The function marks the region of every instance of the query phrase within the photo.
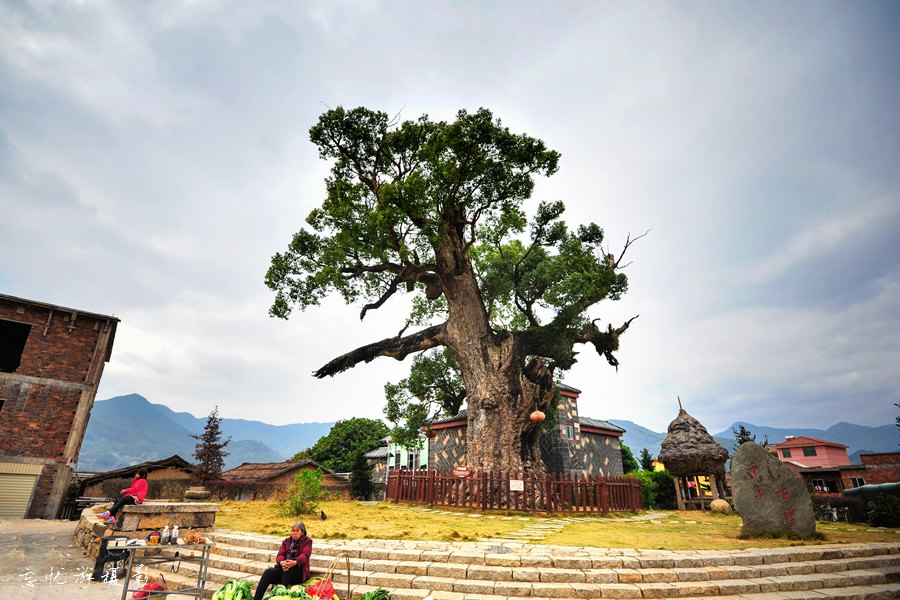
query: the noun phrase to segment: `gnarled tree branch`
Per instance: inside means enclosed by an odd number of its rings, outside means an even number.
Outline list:
[[[388,338],[356,349],[334,359],[313,373],[315,377],[320,378],[337,374],[355,366],[362,362],[369,362],[375,358],[381,356],[393,357],[398,360],[403,360],[407,355],[445,344],[445,335],[446,323],[427,328],[409,336]]]

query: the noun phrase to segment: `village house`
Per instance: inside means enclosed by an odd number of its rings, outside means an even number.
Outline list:
[[[839,443],[805,436],[786,436],[785,441],[771,447],[769,452],[776,454],[779,460],[796,469],[812,467],[831,467],[851,464],[847,451],[847,446]]]
[[[559,420],[555,428],[542,434],[540,438],[542,457],[548,470],[553,473],[610,476],[623,474],[620,440],[625,430],[607,421],[579,416],[578,401],[581,391],[575,388],[560,384]],[[373,470],[373,481],[380,493],[386,483],[389,471],[393,469],[434,469],[447,472],[456,466],[465,465],[467,417],[465,408],[456,415],[435,420],[429,427],[429,437],[421,435],[419,447],[407,448],[395,445],[386,437],[381,446],[365,455]]]
[[[110,360],[118,319],[111,316],[0,294],[0,517],[57,518],[71,481],[105,363]]]
[[[188,487],[193,476],[194,465],[177,455],[154,461],[150,461],[96,474],[82,479],[79,484],[80,496],[95,498],[102,497],[117,498],[109,493],[107,482],[115,480],[132,480],[136,472],[142,468],[147,469],[147,479],[151,489],[164,486],[167,482],[180,482],[180,489],[178,494],[169,494],[165,497],[181,497],[181,493]],[[159,493],[153,493],[153,497],[160,497]]]
[[[349,487],[348,480],[310,459],[298,461],[288,461],[277,463],[246,463],[222,473],[218,484],[230,499],[249,500],[287,491],[296,476],[303,471],[320,469],[322,473],[321,480],[323,489],[336,492],[345,498],[349,498]]]

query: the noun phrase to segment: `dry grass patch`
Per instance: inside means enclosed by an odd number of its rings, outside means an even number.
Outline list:
[[[482,516],[478,513],[457,513],[445,515],[415,507],[345,501],[320,502],[320,508],[328,518],[322,522],[319,513],[299,517],[306,525],[310,536],[319,539],[388,539],[462,541],[472,541],[485,537],[499,537],[522,528],[527,523],[519,518],[505,520],[500,516]],[[294,519],[281,516],[276,503],[259,501],[238,502],[227,501],[221,503],[222,507],[216,518],[216,527],[266,534],[286,535]],[[531,523],[536,520],[531,517],[522,517]]]
[[[624,522],[611,522],[607,520],[588,521],[570,525],[560,532],[546,538],[542,543],[558,545],[591,546],[595,547],[682,550],[713,550],[782,547],[831,543],[881,542],[900,542],[900,535],[892,530],[867,531],[867,526],[842,523],[819,522],[816,529],[825,537],[821,540],[759,539],[738,539],[742,523],[738,515],[719,515],[695,511],[687,511],[680,513],[667,513],[655,523],[648,521]]]
[[[821,541],[798,541],[786,539],[738,539],[741,523],[740,517],[690,511],[663,513],[655,524],[649,521],[618,521],[623,515],[586,517],[535,543],[543,544],[619,548],[683,550],[710,549],[741,549],[755,547],[779,547],[828,543],[900,541],[900,534],[893,530],[871,530],[865,525],[820,522],[816,528],[825,536]],[[347,501],[322,502],[320,507],[328,517],[323,522],[318,514],[301,517],[313,539],[386,539],[460,541],[505,537],[528,526],[540,523],[554,516],[494,513],[483,515],[479,513],[462,511],[445,514],[415,506]],[[216,520],[216,527],[264,534],[287,535],[294,519],[282,517],[275,502],[224,502]]]

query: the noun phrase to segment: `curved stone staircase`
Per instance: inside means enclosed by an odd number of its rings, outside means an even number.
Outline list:
[[[313,575],[323,575],[338,555],[349,556],[351,600],[379,586],[389,590],[393,599],[433,598],[437,599],[602,598],[666,598],[718,597],[751,599],[800,598],[829,598],[852,599],[900,598],[900,543],[847,544],[733,551],[676,551],[580,548],[514,543],[470,542],[411,542],[386,540],[314,541],[311,564]],[[264,569],[271,565],[282,538],[216,530],[207,534],[215,543],[208,571],[207,598],[229,578],[257,580]],[[183,562],[177,573],[164,572],[172,588],[187,587],[195,583],[197,565]],[[335,587],[342,600],[347,600],[347,560],[340,557],[335,566]],[[177,549],[163,546],[163,552],[172,553]]]

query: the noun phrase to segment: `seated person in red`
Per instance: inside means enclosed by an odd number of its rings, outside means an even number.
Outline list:
[[[275,566],[264,571],[254,596],[254,600],[261,600],[269,586],[281,584],[288,587],[304,582],[310,577],[310,568],[309,563],[312,547],[312,540],[306,535],[307,531],[303,522],[297,521],[292,526],[290,537],[286,538],[282,543],[277,555]]]
[[[145,468],[141,468],[136,474],[134,479],[130,487],[119,492],[122,496],[109,510],[97,515],[98,518],[104,519],[107,524],[115,525],[119,519],[118,514],[125,505],[142,504],[148,492],[147,471]]]

